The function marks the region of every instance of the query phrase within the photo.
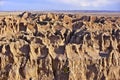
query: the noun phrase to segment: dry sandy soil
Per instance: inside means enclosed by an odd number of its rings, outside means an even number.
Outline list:
[[[59,13],[36,12],[38,13],[32,12],[33,13],[27,12],[0,12],[0,80],[120,80],[120,13],[61,13],[63,12]]]

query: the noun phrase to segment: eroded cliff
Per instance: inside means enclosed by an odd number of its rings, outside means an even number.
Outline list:
[[[79,14],[60,14],[50,13],[46,14],[46,13],[37,14],[25,12],[24,13],[16,16],[0,16],[0,80],[119,80],[120,78],[120,17],[118,16],[82,16]]]

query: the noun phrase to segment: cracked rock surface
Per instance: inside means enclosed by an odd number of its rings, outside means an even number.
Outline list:
[[[120,17],[118,16],[103,16],[105,15],[99,16],[94,15],[90,16],[82,16],[79,14],[66,14],[58,13],[60,14],[52,13],[33,13],[25,12],[21,14],[13,16],[0,16],[0,80],[119,80],[120,78]]]

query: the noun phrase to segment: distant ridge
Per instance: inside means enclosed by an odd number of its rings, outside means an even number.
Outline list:
[[[74,13],[79,12],[83,12],[94,13],[92,12],[96,13],[101,12],[99,13],[104,12],[108,12],[113,13],[113,12],[117,13],[115,12],[120,12],[120,11],[116,11],[112,10],[114,11],[110,10],[23,10],[19,11],[21,10],[16,11],[18,10],[12,11],[5,11],[4,10],[0,11],[1,12],[22,12],[26,11],[31,12],[76,12]]]
[[[64,12],[120,12],[120,11],[114,11],[110,10],[112,11],[108,10],[51,10],[51,11]]]

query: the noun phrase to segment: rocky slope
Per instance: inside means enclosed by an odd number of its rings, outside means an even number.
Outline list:
[[[118,16],[82,16],[79,14],[63,14],[47,13],[49,14],[43,13],[37,14],[25,12],[24,13],[16,16],[0,16],[0,80],[119,80],[120,78],[120,17]]]

